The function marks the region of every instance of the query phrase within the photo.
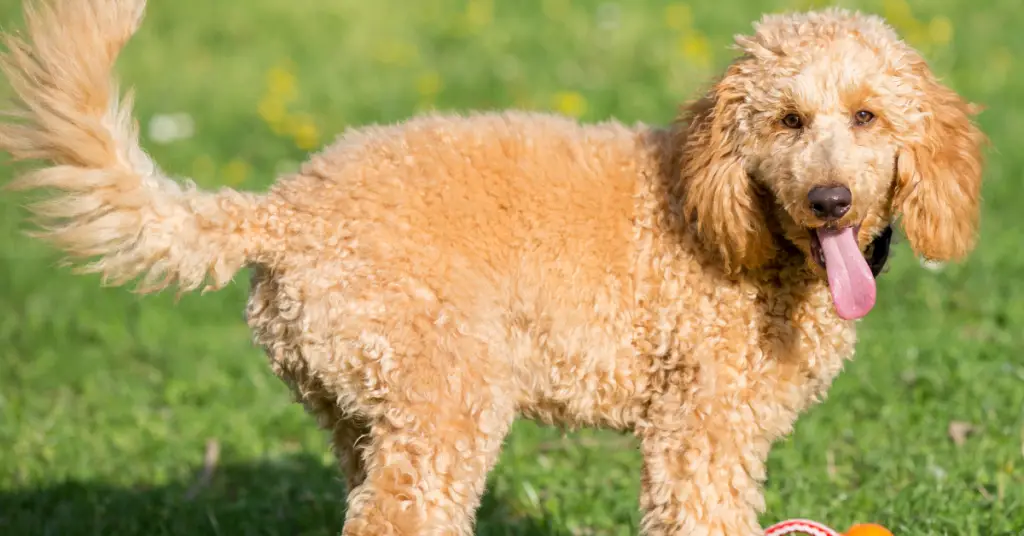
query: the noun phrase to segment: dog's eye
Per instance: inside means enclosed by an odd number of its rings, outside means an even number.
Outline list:
[[[855,123],[858,125],[865,125],[871,123],[875,119],[875,115],[871,112],[866,110],[860,110],[855,113],[854,116]]]
[[[803,125],[803,120],[799,115],[794,113],[786,114],[782,119],[782,124],[788,128],[795,129],[801,128]]]

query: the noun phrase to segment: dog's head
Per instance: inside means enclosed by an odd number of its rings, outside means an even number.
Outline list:
[[[728,271],[756,268],[771,260],[780,249],[778,240],[786,240],[803,252],[810,267],[828,279],[838,314],[845,318],[860,318],[875,304],[874,276],[885,262],[892,223],[898,215],[913,250],[924,258],[943,261],[961,258],[973,247],[978,219],[984,136],[972,122],[973,107],[936,79],[922,58],[879,17],[831,9],[807,14],[767,16],[755,26],[755,34],[735,38],[743,52],[703,98],[686,109],[680,161],[686,209],[703,241],[716,251]]]

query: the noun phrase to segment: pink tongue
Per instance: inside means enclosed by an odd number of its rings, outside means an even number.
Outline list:
[[[876,298],[875,280],[867,263],[857,244],[853,227],[848,227],[840,230],[818,229],[817,235],[824,254],[828,281],[836,312],[842,319],[851,320],[863,317],[873,308]]]

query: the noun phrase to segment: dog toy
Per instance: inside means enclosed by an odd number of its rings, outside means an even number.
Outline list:
[[[856,524],[845,533],[841,533],[820,523],[808,520],[795,519],[781,522],[771,526],[765,530],[764,536],[783,536],[793,534],[803,534],[811,536],[894,536],[889,530],[877,524]]]

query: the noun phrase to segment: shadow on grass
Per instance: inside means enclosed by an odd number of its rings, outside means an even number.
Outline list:
[[[170,535],[338,535],[344,519],[345,487],[337,470],[308,455],[300,455],[279,460],[219,466],[206,487],[194,494],[195,481],[174,482],[160,486],[112,486],[106,483],[71,481],[42,487],[0,491],[0,534],[81,536],[88,535],[145,536]],[[519,517],[502,499],[488,492],[478,513],[477,534],[539,536],[568,534],[546,521]]]

